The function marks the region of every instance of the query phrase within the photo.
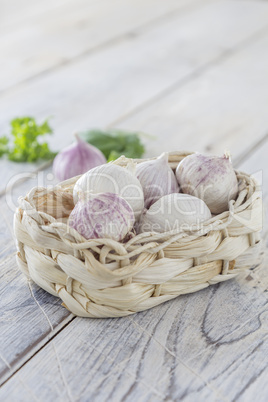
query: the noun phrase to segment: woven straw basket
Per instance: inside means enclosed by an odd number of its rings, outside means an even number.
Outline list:
[[[14,225],[18,248],[17,259],[18,265],[25,275],[51,294],[61,298],[64,306],[76,315],[86,317],[116,317],[125,316],[148,309],[182,294],[192,293],[209,286],[236,277],[243,269],[248,268],[257,262],[260,244],[260,232],[262,225],[262,206],[260,192],[256,181],[246,173],[236,172],[239,183],[239,193],[237,199],[229,203],[229,211],[213,217],[206,222],[201,232],[197,230],[190,233],[175,231],[163,233],[144,233],[131,237],[124,243],[106,239],[86,240],[73,229],[68,227],[67,222],[68,216],[73,207],[72,190],[78,176],[66,181],[51,189],[35,187],[24,197],[20,197],[14,220]],[[191,153],[183,152],[173,152],[169,154],[169,165],[174,169],[181,160]],[[124,167],[128,160],[122,156],[115,163]]]

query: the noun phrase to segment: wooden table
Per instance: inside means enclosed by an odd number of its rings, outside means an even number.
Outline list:
[[[235,166],[262,177],[264,199],[268,191],[267,171],[268,133],[268,2],[259,0],[75,0],[0,0],[0,122],[1,134],[7,132],[10,118],[31,114],[41,121],[49,115],[55,132],[50,141],[52,147],[59,149],[71,142],[73,131],[93,127],[117,127],[132,130],[140,130],[153,135],[154,139],[145,137],[148,157],[166,150],[198,150],[219,154],[231,149]],[[75,317],[60,305],[60,301],[26,280],[16,267],[12,220],[17,197],[35,185],[52,184],[51,168],[42,165],[18,164],[0,160],[1,175],[0,298],[0,401],[196,401],[268,401],[268,395],[268,292],[267,257],[261,265],[238,278],[174,300],[131,317],[116,319],[83,319]]]

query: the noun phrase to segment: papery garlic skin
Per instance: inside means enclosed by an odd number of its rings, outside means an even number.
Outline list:
[[[80,139],[78,135],[76,135],[76,142],[65,148],[55,157],[53,164],[53,171],[57,179],[61,181],[66,180],[72,177],[82,174],[86,172],[92,168],[106,163],[106,159],[100,150],[93,146]]]
[[[179,164],[176,170],[176,176],[182,192],[185,193],[196,196],[204,201],[210,209],[213,214],[219,214],[229,209],[228,203],[237,197],[238,191],[238,183],[236,175],[228,155],[222,157],[214,156],[207,156],[197,153],[195,153],[184,158]]]
[[[107,192],[116,194],[125,199],[130,205],[134,212],[136,218],[138,219],[144,207],[144,197],[141,185],[134,173],[134,169],[133,165],[125,168],[111,163],[110,163],[93,168],[79,178],[74,187],[73,192],[74,204],[79,200],[85,200],[92,194]]]
[[[156,159],[143,162],[137,165],[136,172],[137,172],[137,176],[142,186],[144,194],[144,205],[147,209],[160,198],[168,194],[175,193],[179,193],[179,187],[175,176],[172,170],[169,166],[168,161],[168,153],[164,153]]]
[[[135,220],[134,213],[127,201],[115,194],[109,193],[102,193],[100,194],[91,195],[90,199],[86,201],[78,201],[70,215],[68,223],[70,227],[75,228],[85,239],[107,238],[119,241],[123,240],[133,227]]]
[[[175,193],[164,196],[161,198],[151,206],[147,212],[141,217],[138,229],[139,233],[144,232],[157,232],[162,233],[174,230],[190,231],[197,228],[202,229],[202,223],[210,219],[211,217],[211,212],[205,203],[200,199],[187,194]]]

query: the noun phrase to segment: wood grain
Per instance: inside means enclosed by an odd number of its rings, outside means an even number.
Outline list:
[[[7,395],[14,401],[28,389],[42,402],[51,398],[58,400],[105,401],[137,400],[141,401],[154,400],[189,400],[228,401],[247,400],[247,389],[261,401],[266,401],[256,386],[256,380],[267,372],[267,297],[261,288],[251,286],[250,277],[241,281],[233,281],[216,286],[192,295],[184,296],[148,311],[126,319],[86,320],[77,318],[35,356],[15,375],[6,384],[0,391],[0,399]]]
[[[57,400],[69,397],[70,400],[88,400],[89,396],[93,400],[145,400],[170,400],[185,399],[190,401],[199,400],[244,400],[244,393],[252,395],[257,392],[259,383],[267,371],[267,277],[267,260],[262,266],[239,279],[192,295],[184,296],[144,313],[140,313],[127,321],[121,320],[84,320],[76,319],[36,356],[0,389],[0,400],[9,394],[13,401],[19,400],[20,393],[26,399],[27,392],[32,391],[40,401],[45,400],[51,396]],[[46,316],[41,310],[37,316],[33,314],[31,300],[23,278],[19,275],[20,280],[12,281],[12,289],[6,287],[5,292],[10,291],[10,301],[16,293],[20,299],[13,302],[15,307],[19,303],[25,305],[29,304],[28,317],[40,327],[49,329],[48,319],[52,322],[59,315],[66,311],[56,303],[56,311],[51,310],[55,305],[55,299],[36,287],[36,299],[47,307]],[[264,176],[267,180],[267,167],[264,163],[268,149],[268,142],[240,167],[253,173],[265,167]],[[18,337],[18,332],[12,338],[13,330],[7,323],[3,337],[5,348],[1,349],[1,355],[8,362],[3,351],[13,351],[12,343],[18,342],[25,348],[25,338]],[[36,352],[47,340],[47,333],[42,329],[45,339],[41,341],[37,339]],[[28,360],[32,352],[27,353],[22,349],[20,363]],[[18,321],[16,328],[20,328],[19,335],[23,332],[24,315]],[[25,188],[36,183],[33,181],[21,184]],[[11,373],[5,368],[4,379],[9,378]],[[71,363],[78,360],[81,356],[81,361],[78,366]],[[265,192],[268,195],[268,183],[266,179]],[[14,193],[14,197],[22,190],[17,188]],[[10,269],[13,274],[17,271],[13,265]],[[64,324],[72,317],[63,317]],[[90,380],[85,373],[91,372]],[[15,363],[11,369],[20,367]],[[265,400],[260,393],[259,400]],[[82,385],[77,389],[77,382]],[[79,374],[79,382],[75,373]],[[11,342],[6,344],[9,337]]]
[[[122,400],[186,400],[190,401],[201,400],[213,401],[217,400],[250,401],[250,396],[257,395],[257,400],[266,401],[267,390],[259,391],[259,386],[267,374],[267,318],[267,298],[268,280],[266,259],[264,264],[237,280],[215,286],[192,295],[182,296],[170,302],[129,318],[97,320],[86,320],[77,318],[72,322],[49,343],[0,389],[0,401],[8,395],[11,401],[24,400],[30,395],[42,402],[49,399],[64,400],[91,400],[95,401]],[[265,163],[268,143],[251,157],[241,167],[246,170],[265,168],[264,173],[268,173]],[[47,326],[50,319],[42,312],[43,325]],[[48,294],[45,300],[49,306],[51,298]],[[39,289],[38,302],[42,303]],[[264,192],[268,195],[268,186]]]
[[[266,401],[268,392],[266,381],[267,371],[267,262],[239,280],[221,284],[192,295],[187,295],[128,319],[98,320],[75,319],[52,297],[37,287],[28,288],[24,278],[17,271],[13,257],[14,249],[11,231],[12,208],[2,196],[0,203],[1,212],[4,217],[0,224],[1,241],[0,260],[0,369],[1,381],[8,381],[0,389],[0,401],[42,400],[120,401],[205,400]],[[215,4],[159,25],[138,37],[117,46],[74,66],[62,69],[60,74],[52,74],[0,98],[3,128],[14,111],[23,113],[35,110],[38,117],[44,117],[53,110],[57,111],[55,147],[63,137],[69,142],[71,131],[80,121],[83,125],[109,124],[118,119],[123,127],[137,128],[157,134],[157,140],[150,143],[148,154],[160,153],[168,142],[169,147],[218,151],[230,143],[236,161],[250,153],[250,147],[266,134],[267,124],[264,104],[267,100],[267,61],[262,56],[267,46],[267,36],[261,39],[254,36],[267,22],[267,4],[260,2],[226,2]],[[255,171],[263,167],[267,184],[266,159],[268,148],[266,141],[242,166],[246,170]],[[38,182],[50,184],[49,169],[42,174],[15,187],[12,195],[14,199]],[[88,86],[84,89],[78,80],[72,83],[79,73]],[[89,68],[93,77],[99,77],[93,85],[86,75]],[[206,71],[204,66],[217,60],[218,65]],[[100,62],[111,63],[111,72]],[[45,87],[46,96],[39,95]],[[126,59],[122,65],[122,53]],[[145,108],[147,102],[154,104]],[[193,77],[197,71],[200,77]],[[7,174],[2,169],[2,177]]]
[[[2,218],[0,224],[0,240],[1,244],[0,257],[0,385],[23,364],[50,339],[66,325],[69,321],[73,319],[73,315],[61,306],[60,301],[48,294],[44,291],[34,284],[28,283],[26,279],[18,270],[15,258],[16,248],[12,225],[14,210],[19,193],[23,189],[27,191],[32,187],[39,184],[52,185],[52,180],[50,179],[49,170],[40,173],[31,179],[21,184],[12,194],[8,194],[0,199],[0,206]]]
[[[5,34],[11,30],[18,29],[18,27],[22,25],[27,26],[34,19],[38,18],[40,14],[45,17],[47,12],[51,12],[52,10],[65,5],[69,0],[41,0],[37,1],[33,0],[0,0],[0,32]]]
[[[129,38],[100,53],[89,56],[75,64],[63,67],[60,70],[22,86],[0,98],[1,119],[0,124],[0,133],[8,132],[8,123],[14,116],[33,115],[39,120],[52,115],[51,123],[55,129],[55,134],[49,139],[54,149],[59,149],[71,141],[74,130],[82,130],[88,127],[109,125],[121,121],[123,126],[128,129],[137,128],[157,135],[159,141],[150,141],[148,154],[155,155],[162,148],[161,139],[170,136],[170,148],[196,147],[196,142],[190,140],[191,135],[197,131],[204,140],[203,144],[210,145],[205,141],[214,138],[216,129],[219,140],[225,133],[224,128],[230,120],[228,130],[234,129],[238,124],[247,125],[248,116],[242,112],[227,121],[219,123],[221,113],[214,112],[213,98],[219,104],[218,111],[223,103],[227,113],[229,104],[228,93],[228,80],[234,80],[229,84],[236,86],[240,92],[249,94],[241,105],[256,105],[254,88],[247,76],[260,56],[260,46],[252,47],[243,59],[239,56],[233,55],[240,46],[247,46],[247,42],[268,25],[268,6],[263,2],[256,7],[250,2],[226,2],[222,1],[208,4],[181,15],[175,15],[172,19],[145,30],[137,31],[137,37]],[[228,62],[226,72],[222,69],[219,77],[210,74],[189,84],[197,73],[203,75],[206,68],[218,62],[234,57],[233,66],[240,60],[246,62],[247,68],[236,84],[236,76],[228,75]],[[6,183],[17,173],[28,172],[37,168],[37,165],[23,164],[19,165],[0,160],[1,179],[0,191],[4,190]],[[262,106],[266,100],[265,86],[267,79],[265,73],[267,60],[264,60],[263,70],[260,72],[257,85],[261,87]],[[263,121],[264,105],[251,119]],[[144,112],[132,118],[126,118],[140,108],[144,108]],[[216,120],[215,125],[206,132],[211,116]],[[210,88],[215,85],[215,80],[218,87],[210,97]],[[207,120],[202,123],[202,111],[206,112]],[[153,103],[152,109],[144,107],[149,103]],[[181,137],[178,142],[177,131]],[[217,93],[225,95],[223,99]],[[206,105],[211,108],[204,111]],[[240,103],[240,98],[234,100]],[[256,136],[252,136],[253,143]],[[234,17],[239,14],[239,18]]]
[[[267,135],[268,118],[266,113],[268,79],[267,71],[268,67],[268,58],[262,58],[263,51],[268,45],[268,35],[266,34],[242,48],[232,56],[209,68],[202,74],[186,82],[183,86],[175,87],[165,96],[149,104],[141,106],[141,110],[125,117],[114,123],[120,128],[131,127],[135,130],[142,130],[146,132],[153,132],[157,137],[156,141],[150,143],[150,150],[154,155],[160,147],[163,150],[174,149],[183,149],[204,150],[211,153],[222,154],[227,148],[236,157],[243,158],[243,154],[248,154],[254,145]]]
[[[0,50],[2,61],[1,72],[0,91],[6,90],[23,81],[28,80],[56,67],[71,62],[72,60],[115,40],[120,40],[126,35],[139,28],[155,22],[171,14],[178,13],[183,9],[191,8],[192,3],[204,3],[206,0],[168,0],[164,1],[158,0],[103,0],[99,1],[91,0],[80,0],[62,3],[58,0],[59,6],[50,7],[38,2],[40,12],[44,7],[45,15],[41,12],[29,21],[16,26],[11,30],[5,29],[0,38]],[[17,8],[21,10],[21,6],[17,4]]]

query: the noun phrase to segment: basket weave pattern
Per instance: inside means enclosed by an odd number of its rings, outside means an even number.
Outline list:
[[[236,172],[239,182],[239,194],[235,202],[231,200],[229,210],[205,222],[202,232],[198,229],[188,233],[179,230],[163,233],[142,233],[131,237],[124,243],[108,239],[86,240],[73,229],[68,227],[67,222],[68,216],[73,207],[72,190],[78,177],[66,181],[51,190],[38,187],[34,188],[24,197],[20,197],[19,204],[14,219],[14,228],[18,246],[17,263],[24,274],[50,293],[61,298],[64,306],[76,315],[86,317],[115,317],[124,316],[148,309],[182,294],[191,293],[237,276],[242,270],[251,266],[257,260],[260,241],[259,232],[262,226],[262,206],[260,194],[256,181],[246,173]],[[169,164],[173,169],[189,153],[172,151],[169,155]],[[125,167],[127,158],[121,157],[115,163]]]

